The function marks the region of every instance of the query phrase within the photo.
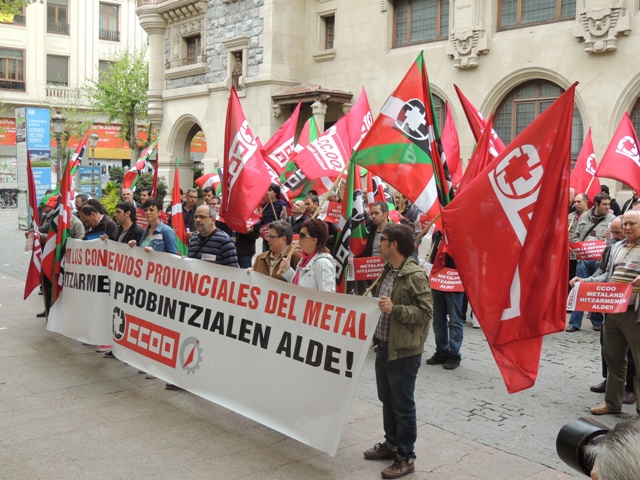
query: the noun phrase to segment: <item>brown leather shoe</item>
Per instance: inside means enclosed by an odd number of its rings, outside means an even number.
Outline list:
[[[600,393],[604,393],[606,388],[606,379],[600,383],[596,385],[591,386],[590,389],[591,392]]]
[[[395,459],[397,456],[397,447],[392,447],[386,441],[382,443],[376,443],[373,447],[369,449],[364,452],[364,458],[370,460],[391,459]]]
[[[632,404],[636,403],[636,396],[633,392],[625,391],[623,399],[623,404]]]
[[[603,404],[589,409],[592,414],[595,415],[618,414],[621,411],[615,411],[611,409],[610,408],[607,404]]]
[[[400,459],[396,459],[394,463],[388,467],[382,470],[381,474],[382,478],[389,479],[395,479],[414,472],[415,468],[414,462],[409,463],[405,461]]]

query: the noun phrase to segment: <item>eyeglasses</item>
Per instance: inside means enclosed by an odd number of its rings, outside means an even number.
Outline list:
[[[212,218],[211,216],[205,215],[194,215],[194,219],[201,219]]]
[[[274,240],[279,238],[283,236],[277,235],[267,235],[266,238],[270,240]]]
[[[312,236],[308,234],[302,233],[303,232],[299,233],[299,239],[312,238]]]

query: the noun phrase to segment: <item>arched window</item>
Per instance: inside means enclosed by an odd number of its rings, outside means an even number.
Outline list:
[[[637,137],[638,136],[640,132],[640,98],[639,98],[633,108],[630,117],[632,121]]]
[[[499,15],[498,22],[499,28],[507,28],[518,27],[523,25],[540,24],[571,19],[575,18],[576,10],[576,0],[499,0]]]
[[[397,47],[434,40],[447,39],[449,31],[449,0],[397,0],[393,1],[394,25],[393,46]]]
[[[440,97],[433,93],[432,94],[432,101],[434,106],[435,114],[435,119],[438,125],[440,133],[442,132],[446,118],[446,102],[441,99]]]
[[[563,92],[562,88],[550,82],[542,80],[535,80],[523,84],[517,87],[508,94],[497,109],[494,119],[494,129],[506,146],[519,134],[539,115],[555,101]],[[584,138],[583,125],[579,109],[574,104],[574,111],[572,128],[571,151],[572,162],[576,160],[580,151]]]

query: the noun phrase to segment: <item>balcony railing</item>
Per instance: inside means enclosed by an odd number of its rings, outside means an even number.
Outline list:
[[[0,79],[0,89],[4,90],[21,91],[26,91],[26,83],[23,81],[16,81],[4,79]]]
[[[45,93],[46,97],[50,98],[54,98],[76,102],[82,99],[82,93],[81,89],[77,88],[73,88],[62,86],[50,85],[46,85],[45,89]]]
[[[206,62],[206,56],[203,52],[203,54],[196,56],[191,57],[187,57],[180,59],[165,62],[165,69],[169,69],[178,67],[191,65],[199,63],[203,63]]]
[[[70,24],[63,23],[57,22],[59,23],[52,22],[54,23],[47,23],[47,32],[50,33],[62,34],[69,35],[70,28]]]
[[[114,30],[100,29],[99,32],[99,39],[103,40],[116,41],[120,41],[120,33],[118,30]]]
[[[137,0],[137,7],[139,7],[147,5],[157,5],[165,2],[170,0]]]

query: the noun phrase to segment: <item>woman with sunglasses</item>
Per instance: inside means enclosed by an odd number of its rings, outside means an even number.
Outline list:
[[[326,246],[329,235],[328,228],[325,222],[319,219],[311,219],[304,223],[299,234],[299,243],[303,252],[302,257],[295,272],[286,260],[281,261],[280,266],[282,277],[291,283],[305,287],[321,290],[335,292],[336,280],[335,262]]]

